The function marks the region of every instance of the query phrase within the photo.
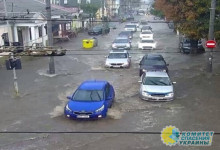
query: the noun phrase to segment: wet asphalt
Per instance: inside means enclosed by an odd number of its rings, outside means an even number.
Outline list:
[[[12,71],[5,70],[4,65],[0,64],[0,119],[1,117],[0,128],[1,132],[20,131],[29,132],[57,132],[61,131],[76,132],[81,131],[102,132],[159,132],[165,127],[169,125],[175,126],[182,131],[211,131],[220,132],[220,121],[219,117],[220,111],[219,91],[220,83],[220,53],[214,53],[214,58],[213,67],[214,71],[211,75],[206,72],[206,61],[209,53],[188,55],[179,53],[178,46],[178,37],[174,31],[169,29],[166,23],[150,23],[152,26],[155,40],[159,43],[156,50],[137,50],[137,43],[139,40],[139,32],[135,33],[132,43],[133,48],[130,51],[132,58],[132,64],[130,69],[108,69],[104,68],[105,57],[108,53],[112,42],[123,28],[126,23],[116,23],[117,29],[112,31],[107,35],[102,35],[96,36],[98,40],[98,47],[91,49],[82,49],[82,40],[91,37],[84,33],[79,33],[78,36],[70,41],[56,44],[68,50],[67,55],[60,57],[55,57],[56,75],[52,76],[47,74],[49,59],[48,57],[22,57],[23,70],[17,70],[19,93],[19,97],[14,96],[13,83],[13,76]],[[172,147],[168,147],[161,142],[160,134],[137,134],[115,133],[114,134],[100,133],[81,134],[77,133],[68,134],[34,133],[0,133],[0,149],[5,150],[30,150],[41,149],[74,150],[97,150],[101,149],[112,150],[163,150],[174,149],[183,150],[187,149],[194,150],[215,150],[220,149],[219,135],[214,135],[212,147],[184,147],[178,146]],[[70,120],[64,117],[63,112],[64,107],[67,101],[66,96],[70,95],[77,87],[81,82],[88,79],[98,79],[107,80],[114,86],[116,93],[115,103],[108,113],[108,117],[104,119],[89,121],[80,121]],[[175,100],[171,102],[149,102],[139,99],[138,95],[139,87],[138,64],[140,60],[146,53],[158,53],[162,54],[169,65],[169,74],[172,80],[178,82],[175,85]],[[153,16],[137,16],[136,20],[145,19],[152,20]]]

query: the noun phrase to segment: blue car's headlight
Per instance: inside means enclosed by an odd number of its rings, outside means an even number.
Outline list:
[[[73,111],[69,108],[68,104],[67,104],[65,108],[67,111]]]
[[[104,106],[103,104],[100,108],[95,111],[96,112],[100,112],[104,110]]]

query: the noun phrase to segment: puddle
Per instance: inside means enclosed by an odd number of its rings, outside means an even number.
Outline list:
[[[58,117],[63,115],[64,111],[65,104],[67,103],[68,99],[65,97],[72,94],[73,92],[73,90],[67,90],[66,92],[62,93],[61,92],[58,96],[58,98],[61,102],[61,104],[55,107],[52,112],[49,113],[49,114],[51,117],[52,118]]]
[[[111,118],[112,119],[121,119],[122,118],[122,114],[124,114],[119,110],[115,108],[110,108],[108,111],[108,112],[107,116]]]

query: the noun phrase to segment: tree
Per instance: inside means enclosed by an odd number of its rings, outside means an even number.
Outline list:
[[[92,14],[94,16],[96,12],[97,12],[100,7],[101,6],[99,6],[92,4],[83,4],[79,7],[83,10],[83,12],[90,14]]]
[[[209,21],[210,13],[211,0],[160,0],[156,0],[154,8],[158,10],[162,11],[168,21],[172,20],[175,24],[176,29],[177,29],[182,33],[192,38],[196,39],[203,38],[207,38],[208,36]],[[220,40],[220,34],[219,36],[220,31],[219,22],[219,17],[216,16],[215,27],[215,36],[217,40]],[[216,10],[216,14],[219,14],[220,10],[220,5],[217,5]],[[217,4],[218,2],[219,4],[220,0],[217,0]]]

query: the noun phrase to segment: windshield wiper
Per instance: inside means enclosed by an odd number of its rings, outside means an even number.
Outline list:
[[[158,83],[161,83],[163,85],[169,85],[163,82],[159,81],[158,81]]]

